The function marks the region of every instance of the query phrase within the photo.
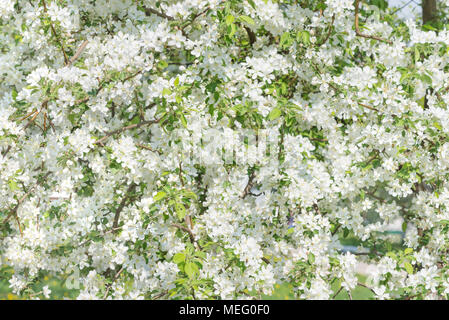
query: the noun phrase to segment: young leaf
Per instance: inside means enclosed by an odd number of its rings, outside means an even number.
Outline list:
[[[313,253],[309,253],[308,256],[308,260],[309,264],[313,264],[315,261],[315,257]]]
[[[251,25],[254,25],[255,24],[254,20],[250,17],[242,15],[242,16],[239,17],[240,20],[247,23]]]
[[[225,20],[225,21],[227,25],[231,25],[234,21],[235,19],[233,15],[228,15]]]
[[[404,267],[407,272],[407,273],[412,274],[413,274],[414,270],[412,265],[408,262],[405,262],[404,265]]]
[[[162,191],[158,192],[154,197],[154,201],[158,201],[163,199],[166,195],[166,193]]]
[[[177,215],[180,220],[183,220],[186,214],[186,210],[184,206],[181,202],[177,202],[175,205],[175,210]]]
[[[193,262],[187,262],[184,269],[186,274],[187,274],[189,278],[193,278],[198,272],[198,266]]]
[[[280,117],[282,112],[281,111],[280,109],[276,108],[275,108],[269,113],[268,118],[270,121],[274,120]]]
[[[172,92],[170,89],[166,88],[165,87],[162,91],[162,95],[165,96],[170,95]]]
[[[15,191],[15,190],[19,189],[15,180],[9,180],[8,185],[11,191]]]
[[[173,262],[177,264],[178,264],[185,261],[186,257],[184,253],[178,253],[173,256]]]

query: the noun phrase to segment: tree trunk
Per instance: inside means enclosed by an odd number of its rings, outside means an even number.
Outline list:
[[[422,0],[422,14],[423,24],[427,24],[428,22],[432,22],[436,19],[437,15],[437,4],[436,0]]]

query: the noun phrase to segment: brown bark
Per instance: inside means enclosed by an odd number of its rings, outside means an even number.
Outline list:
[[[427,24],[429,22],[433,22],[437,17],[437,4],[436,0],[422,0],[422,14],[423,24]]]

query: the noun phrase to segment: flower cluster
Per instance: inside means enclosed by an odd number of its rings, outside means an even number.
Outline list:
[[[271,293],[276,283],[290,282],[301,299],[328,299],[337,296],[330,287],[337,282],[348,295],[356,286],[364,286],[378,298],[447,298],[449,291],[449,153],[448,136],[449,70],[449,31],[426,31],[412,21],[402,22],[390,11],[375,11],[389,18],[380,19],[371,6],[348,0],[318,0],[298,1],[250,0],[143,1],[121,0],[1,0],[0,13],[0,262],[15,271],[8,279],[13,292],[23,296],[49,298],[52,294],[48,287],[33,291],[45,274],[68,280],[80,299],[156,299],[160,298],[249,299]],[[338,243],[351,240],[366,251],[345,252]],[[370,264],[367,283],[358,282],[359,263]],[[399,240],[388,232],[396,221],[404,237]]]

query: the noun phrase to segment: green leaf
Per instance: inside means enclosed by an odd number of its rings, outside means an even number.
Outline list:
[[[435,127],[439,130],[442,130],[442,126],[437,122],[434,122],[433,125]]]
[[[181,202],[177,202],[175,205],[175,210],[177,215],[180,220],[182,220],[184,219],[186,214],[186,210],[184,206]]]
[[[395,253],[391,251],[390,251],[386,253],[386,257],[387,256],[395,260],[396,260],[397,257]]]
[[[9,180],[8,185],[11,190],[11,191],[15,191],[15,190],[19,189],[15,180]]]
[[[172,92],[170,89],[166,88],[165,87],[162,91],[162,94],[163,96],[170,95]]]
[[[302,34],[302,42],[306,45],[308,45],[310,42],[310,33],[307,31],[303,31]]]
[[[158,201],[164,198],[165,196],[166,198],[166,193],[162,191],[158,192],[154,197],[154,201]]]
[[[166,69],[164,68],[168,67],[168,63],[167,62],[162,60],[163,61],[159,61],[158,66],[160,69]]]
[[[296,40],[297,42],[301,42],[306,45],[310,44],[310,33],[308,31],[302,30],[304,31],[298,31],[296,36]]]
[[[402,225],[402,231],[405,232],[406,232],[407,227],[407,223],[405,222],[403,222]]]
[[[280,40],[280,46],[283,47],[289,46],[291,40],[290,33],[288,32],[284,32],[281,37]]]
[[[173,256],[173,262],[177,264],[178,264],[185,261],[186,257],[184,253],[178,253]]]
[[[182,115],[181,113],[180,118],[181,122],[184,127],[187,128],[187,121],[183,113]]]
[[[409,254],[413,253],[413,249],[411,248],[407,248],[404,250],[404,254],[408,255]]]
[[[184,269],[186,274],[187,274],[189,278],[193,278],[198,272],[199,271],[198,267],[195,263],[191,262],[186,263],[186,264]]]
[[[200,258],[205,259],[206,257],[206,253],[201,251],[196,251],[194,255],[195,256],[199,257]]]
[[[434,27],[428,24],[424,24],[422,27],[422,28],[433,31],[437,31],[439,30]]]
[[[282,113],[280,109],[276,108],[275,108],[269,113],[268,118],[270,121],[274,120],[280,117]]]
[[[239,17],[240,20],[247,23],[251,25],[254,25],[255,23],[253,19],[247,16],[242,15],[242,16]]]
[[[139,116],[135,116],[129,123],[130,124],[136,124],[140,122],[140,118]]]
[[[408,262],[405,262],[404,265],[404,267],[407,272],[407,273],[412,274],[413,274],[414,270],[412,265]]]
[[[228,15],[225,19],[225,21],[227,25],[231,25],[233,23],[235,19],[233,15]]]
[[[179,77],[177,77],[174,81],[174,86],[177,87],[178,87],[179,83]]]
[[[308,256],[308,261],[311,265],[312,264],[315,262],[315,257],[313,253],[309,253]]]
[[[229,27],[230,27],[229,36],[229,37],[233,37],[233,36],[236,32],[236,28],[235,24],[232,23]]]

